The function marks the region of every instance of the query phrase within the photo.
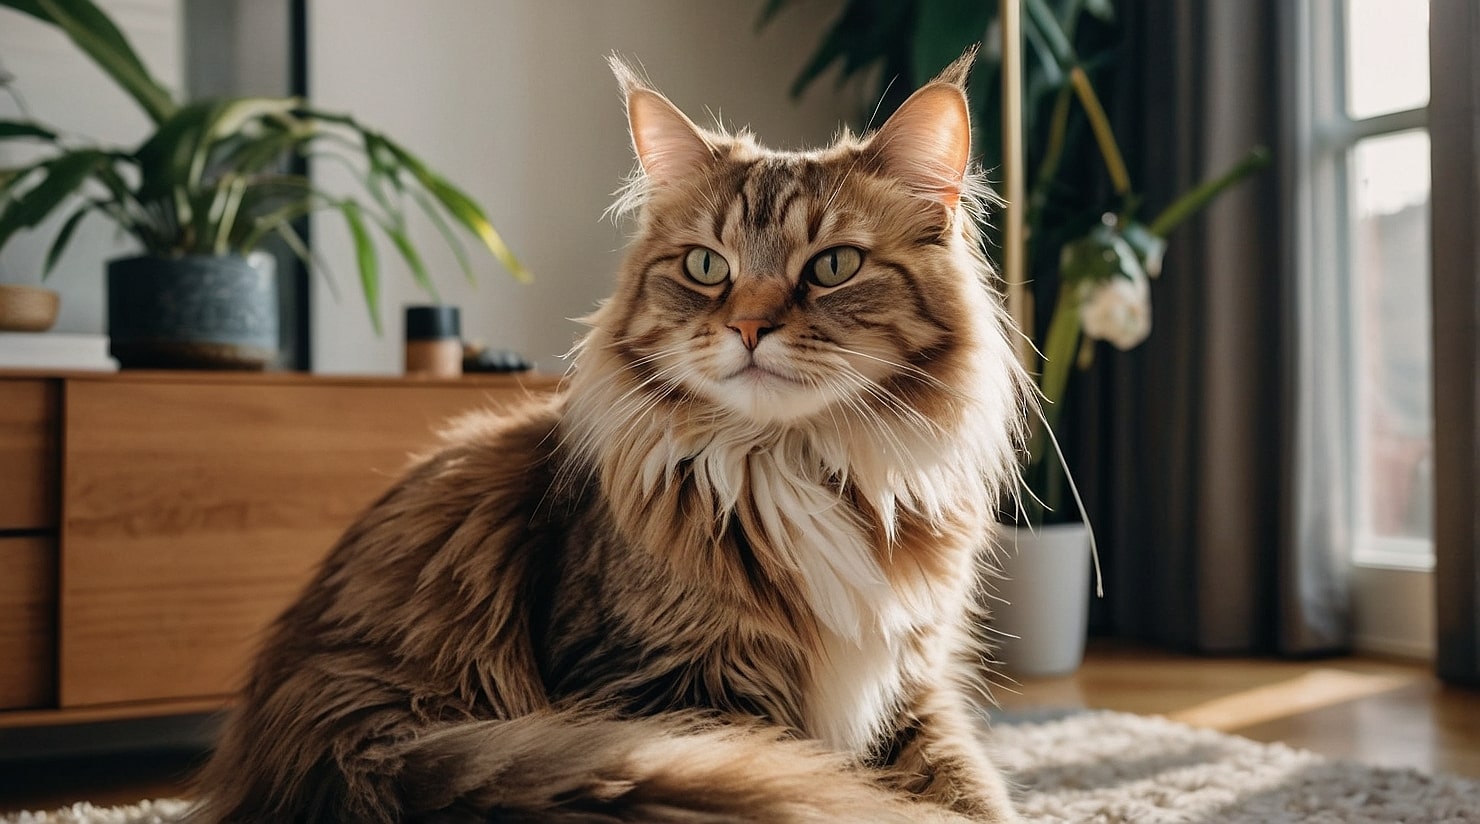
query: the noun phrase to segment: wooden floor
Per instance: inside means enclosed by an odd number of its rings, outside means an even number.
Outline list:
[[[1332,756],[1383,764],[1444,771],[1480,779],[1480,693],[1441,686],[1422,666],[1352,657],[1311,662],[1193,658],[1118,646],[1096,646],[1074,677],[1002,685],[995,692],[1004,709],[1084,707],[1163,715],[1185,723],[1217,729],[1266,742],[1279,741]],[[196,751],[170,751],[47,762],[0,761],[0,813],[26,809],[46,809],[84,800],[100,804],[119,804],[152,797],[178,796],[185,792],[185,778],[202,755]]]
[[[1480,780],[1480,692],[1447,686],[1436,680],[1425,665],[1363,658],[1344,658],[1305,662],[1227,658],[1196,658],[1134,648],[1095,646],[1082,668],[1070,678],[1007,683],[995,690],[996,699],[1006,710],[1045,707],[1084,707],[1156,715],[1265,742],[1279,742],[1338,758],[1452,773]]]

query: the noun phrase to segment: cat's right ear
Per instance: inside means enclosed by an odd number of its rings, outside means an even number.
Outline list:
[[[650,181],[657,185],[672,185],[693,177],[715,158],[715,151],[695,124],[662,95],[650,87],[621,59],[612,54],[608,62],[621,87],[625,99],[631,137],[639,162]]]

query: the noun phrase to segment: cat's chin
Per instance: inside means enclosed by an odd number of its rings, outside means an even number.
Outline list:
[[[817,388],[800,378],[758,365],[749,365],[707,386],[708,394],[723,407],[743,418],[759,424],[791,424],[822,414],[832,400]]]

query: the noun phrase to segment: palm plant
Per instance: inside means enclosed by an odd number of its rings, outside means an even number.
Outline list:
[[[354,244],[360,283],[373,324],[379,332],[380,263],[374,236],[378,233],[391,243],[418,283],[435,297],[437,291],[419,251],[407,233],[407,211],[420,211],[439,230],[468,278],[472,277],[471,263],[454,227],[466,230],[515,277],[528,276],[476,202],[400,144],[346,114],[323,111],[298,98],[240,97],[178,103],[151,74],[114,23],[90,0],[0,0],[0,4],[56,26],[143,108],[155,131],[137,147],[108,147],[59,132],[30,118],[0,120],[0,141],[41,141],[52,150],[42,158],[20,167],[0,170],[0,249],[20,230],[34,227],[60,209],[71,208],[49,249],[44,270],[49,275],[84,218],[97,213],[113,221],[151,256],[248,254],[269,238],[280,238],[307,267],[319,263],[292,224],[312,211],[333,210],[342,216]],[[363,188],[359,196],[335,195],[316,186],[307,176],[284,171],[293,156],[347,165]]]

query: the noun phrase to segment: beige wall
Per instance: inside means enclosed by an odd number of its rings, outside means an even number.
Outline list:
[[[837,2],[800,2],[759,35],[753,29],[760,2],[528,0],[316,0],[311,4],[310,81],[312,96],[325,107],[349,110],[401,140],[486,205],[494,223],[535,274],[534,284],[518,285],[490,261],[479,260],[477,287],[467,287],[432,227],[418,233],[446,301],[463,306],[464,336],[524,351],[544,370],[556,371],[580,327],[567,319],[589,312],[610,289],[625,231],[600,218],[633,161],[619,98],[604,61],[611,50],[642,62],[654,82],[698,122],[710,122],[706,107],[734,126],[749,124],[772,145],[815,145],[828,139],[860,102],[851,90],[835,94],[829,76],[798,103],[786,91],[837,9]],[[316,244],[330,257],[341,295],[335,302],[321,278],[315,286],[314,369],[323,372],[392,372],[400,370],[401,304],[425,301],[392,251],[386,248],[385,336],[377,339],[369,327],[345,230],[336,215],[324,215],[314,225]]]

